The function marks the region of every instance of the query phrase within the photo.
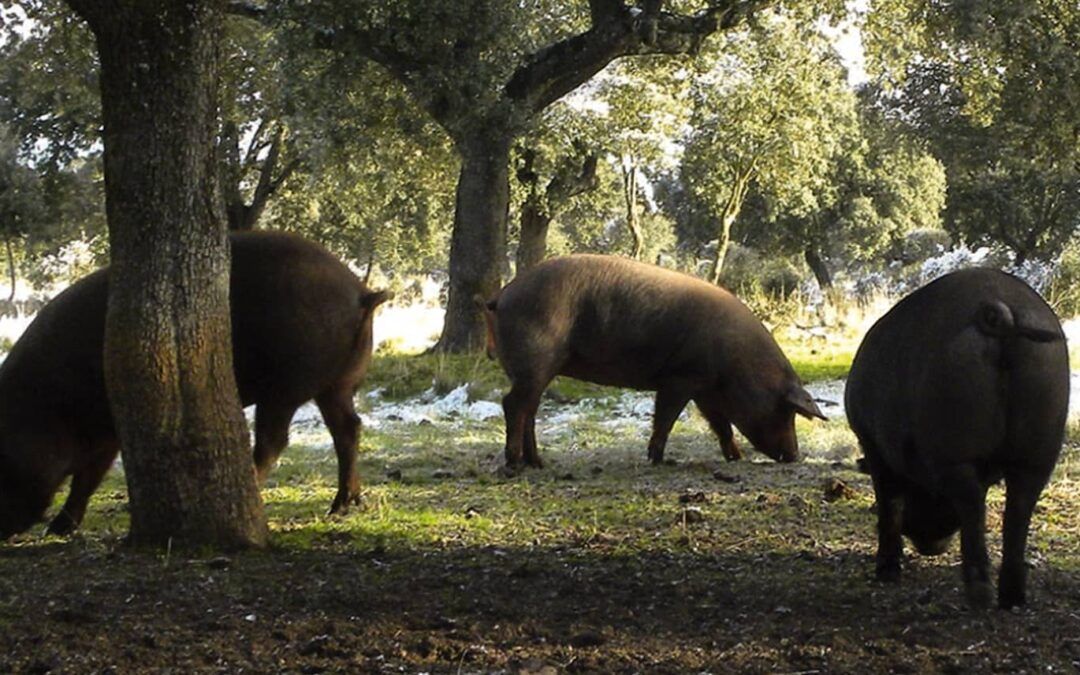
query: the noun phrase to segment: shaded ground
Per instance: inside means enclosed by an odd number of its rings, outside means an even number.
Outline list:
[[[873,498],[867,479],[854,471],[852,439],[840,422],[799,428],[809,460],[793,467],[755,461],[725,465],[696,415],[679,423],[669,445],[670,466],[647,466],[641,417],[615,405],[565,423],[551,407],[540,433],[548,468],[516,478],[499,478],[501,426],[498,420],[384,424],[365,436],[362,470],[368,484],[365,509],[338,520],[321,516],[333,495],[334,461],[319,431],[301,428],[264,493],[274,534],[272,550],[229,556],[131,551],[119,539],[127,526],[122,478],[114,474],[95,499],[84,532],[69,541],[28,536],[0,548],[0,672],[671,672],[1047,672],[1075,670],[1080,663],[1080,518],[1076,511],[1078,453],[1069,449],[1040,505],[1031,536],[1030,606],[1019,612],[970,613],[961,602],[957,546],[944,557],[909,559],[901,584],[886,587],[872,580]],[[990,541],[996,559],[1000,546],[1000,490],[993,490]]]

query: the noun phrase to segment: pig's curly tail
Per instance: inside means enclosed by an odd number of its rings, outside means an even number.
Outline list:
[[[984,334],[992,337],[1009,338],[1019,337],[1037,342],[1051,342],[1063,340],[1064,336],[1059,330],[1055,330],[1027,325],[1014,314],[1010,307],[1000,300],[986,301],[978,308],[975,319],[975,324],[978,330]]]

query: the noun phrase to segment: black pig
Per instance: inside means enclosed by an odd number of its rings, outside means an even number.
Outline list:
[[[1025,602],[1024,552],[1032,510],[1055,465],[1062,444],[1069,394],[1069,371],[1065,339],[1057,317],[1041,297],[1017,277],[988,269],[971,269],[944,276],[904,298],[871,328],[856,354],[844,394],[848,418],[866,456],[877,499],[878,525],[877,577],[890,581],[899,578],[903,535],[908,537],[919,552],[931,555],[946,551],[952,534],[960,530],[965,590],[971,606],[988,606],[992,599],[985,539],[985,497],[988,486],[1004,478],[1007,490],[998,602],[1005,609]]]
[[[724,457],[735,460],[742,456],[733,439],[732,424],[759,450],[775,460],[791,462],[799,458],[793,415],[824,418],[769,332],[744,304],[726,290],[684,274],[615,256],[577,255],[548,260],[517,277],[487,304],[488,340],[513,385],[503,401],[506,424],[506,463],[512,470],[522,465],[541,466],[535,435],[535,416],[543,390],[557,374],[597,383],[657,392],[652,435],[648,444],[648,456],[653,463],[662,462],[667,438],[677,417],[689,401],[693,400],[719,438]]]
[[[254,461],[261,482],[288,443],[289,424],[298,406],[314,398],[333,437],[339,468],[338,490],[330,512],[340,513],[359,500],[356,447],[360,425],[352,399],[371,361],[373,312],[390,294],[369,290],[347,267],[319,245],[293,235],[268,232],[231,234],[232,268],[230,287],[235,374],[242,403],[256,406]],[[73,284],[42,309],[0,367],[0,540],[24,531],[41,518],[66,476],[72,475],[71,491],[61,511],[50,523],[49,532],[63,535],[75,529],[83,518],[88,501],[120,450],[105,392],[102,359],[108,280],[107,267]]]

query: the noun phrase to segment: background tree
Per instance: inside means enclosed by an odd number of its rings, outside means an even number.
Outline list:
[[[42,198],[40,182],[36,173],[19,161],[17,144],[4,127],[0,126],[0,236],[3,240],[10,284],[9,303],[13,302],[15,298],[17,279],[15,256],[16,242],[26,236],[42,217]]]
[[[302,164],[305,149],[289,143],[288,102],[283,86],[285,66],[283,60],[285,53],[272,31],[259,23],[230,16],[225,22],[226,27],[222,66],[222,104],[220,109],[219,154],[219,171],[226,214],[230,230],[252,230],[258,225],[271,198]]]
[[[509,153],[514,140],[524,133],[544,109],[585,82],[617,57],[652,53],[681,54],[696,51],[708,34],[733,26],[762,2],[729,0],[705,7],[693,15],[664,11],[662,1],[646,0],[631,6],[620,0],[591,0],[587,6],[557,2],[496,3],[485,0],[435,5],[417,0],[399,0],[391,4],[326,0],[315,2],[272,2],[269,14],[281,16],[285,24],[313,31],[321,44],[342,54],[359,55],[383,65],[448,134],[461,160],[449,263],[450,283],[445,326],[438,347],[452,351],[478,348],[482,343],[482,323],[472,298],[492,294],[499,285],[509,202]]]
[[[690,72],[686,63],[653,57],[615,62],[597,82],[597,97],[607,108],[601,129],[604,144],[621,173],[626,226],[633,242],[629,257],[642,260],[646,247],[645,234],[641,221],[640,206],[646,185],[656,175],[675,166],[681,153],[679,137],[690,118]]]
[[[534,129],[521,139],[515,148],[516,183],[522,196],[514,201],[519,217],[516,258],[516,272],[521,273],[543,260],[547,252],[547,242],[550,225],[559,212],[568,206],[573,198],[597,189],[600,183],[597,174],[600,150],[597,145],[595,116],[559,101],[547,109]]]
[[[99,55],[109,237],[112,260],[105,341],[105,379],[124,459],[130,494],[132,541],[163,544],[168,541],[234,546],[265,543],[266,526],[249,451],[248,436],[233,372],[228,294],[229,258],[225,223],[217,193],[214,135],[217,124],[218,66],[223,14],[222,1],[100,2],[96,0],[68,0],[94,32]]]
[[[22,273],[38,284],[50,281],[51,266],[40,264],[75,239],[105,240],[105,221],[100,138],[101,125],[96,56],[91,33],[60,1],[18,3],[20,11],[10,10],[5,17],[4,58],[0,60],[0,124],[6,128],[17,145],[18,163],[37,174],[39,217],[21,232]],[[104,245],[93,248],[103,252]]]
[[[460,165],[445,135],[397,82],[376,64],[327,50],[312,50],[308,34],[280,33],[282,52],[281,86],[291,147],[302,150],[303,160],[291,180],[282,187],[266,217],[269,226],[298,231],[319,240],[343,256],[360,261],[373,260],[385,274],[394,275],[439,273],[445,270],[453,211],[455,178]]]
[[[1080,120],[1075,113],[1080,105],[1080,6],[1065,0],[1039,0],[1022,4],[993,0],[945,4],[899,1],[886,4],[868,16],[868,50],[871,66],[885,86],[879,103],[894,117],[912,125],[914,133],[928,140],[932,149],[945,166],[950,184],[944,226],[965,242],[1005,246],[1012,251],[1017,265],[1032,257],[1053,259],[1080,226]]]
[[[715,219],[717,244],[710,278],[718,284],[734,226],[752,188],[777,203],[776,210],[805,213],[817,209],[834,159],[856,126],[855,100],[829,41],[814,27],[778,13],[761,19],[766,30],[731,34],[711,46],[694,87],[694,115],[682,170],[683,179]]]

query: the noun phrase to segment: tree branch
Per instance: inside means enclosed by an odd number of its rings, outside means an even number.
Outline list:
[[[266,118],[260,119],[257,127],[253,133],[242,163],[239,164],[240,170],[245,171],[257,159],[257,155],[267,144],[260,141],[266,124]]]
[[[233,0],[225,6],[225,13],[257,20],[264,20],[268,13],[267,7],[254,2],[243,0]]]
[[[562,168],[549,183],[545,191],[549,209],[552,215],[562,206],[575,196],[594,190],[598,185],[597,169],[598,155],[594,152],[585,155],[583,159],[579,156],[567,159]],[[580,160],[580,170],[576,171],[575,159]]]
[[[97,33],[98,29],[105,18],[111,16],[119,16],[123,14],[122,8],[118,7],[116,2],[111,0],[65,0],[67,6],[88,24],[92,32]]]
[[[705,38],[718,30],[732,27],[755,11],[772,3],[775,0],[720,0],[703,11],[691,16],[662,11],[662,0],[645,0],[632,8],[620,0],[590,0],[592,23],[590,29],[540,50],[527,59],[524,65],[517,69],[504,88],[505,95],[511,100],[523,105],[531,112],[538,112],[587,81],[614,59],[624,56],[650,54],[689,54],[697,51]]]

